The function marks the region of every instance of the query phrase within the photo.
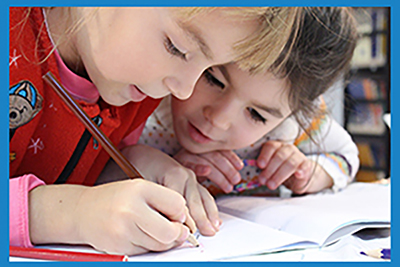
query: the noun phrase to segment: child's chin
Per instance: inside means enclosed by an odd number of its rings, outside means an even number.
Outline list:
[[[200,144],[196,144],[190,143],[192,144],[183,145],[183,149],[184,148],[189,152],[193,154],[200,154],[210,152],[214,150],[209,149],[204,145]]]

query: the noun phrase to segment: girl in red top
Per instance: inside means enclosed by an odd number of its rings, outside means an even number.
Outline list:
[[[179,99],[189,98],[197,79],[207,67],[236,60],[246,68],[267,68],[264,62],[273,62],[276,49],[281,49],[287,40],[291,24],[296,13],[296,8],[219,8],[10,8],[10,113],[10,245],[28,246],[53,243],[88,244],[101,251],[133,255],[151,250],[162,251],[180,244],[187,238],[189,231],[184,222],[193,230],[197,226],[202,234],[212,235],[218,230],[219,220],[216,207],[211,196],[196,181],[194,174],[161,152],[135,145],[141,130],[137,127],[142,124],[159,103],[159,99],[171,93]],[[42,76],[49,71],[53,72],[113,143],[119,146],[146,178],[107,183],[95,186],[119,175],[112,161],[108,166],[109,156],[56,94],[44,81]]]

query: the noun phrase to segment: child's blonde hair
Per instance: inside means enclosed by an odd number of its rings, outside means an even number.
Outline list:
[[[253,72],[258,72],[267,71],[278,58],[288,42],[290,35],[300,13],[301,8],[295,7],[180,7],[176,8],[184,21],[189,21],[196,16],[217,10],[216,11],[222,12],[222,15],[227,16],[244,21],[258,21],[259,24],[256,30],[248,35],[246,39],[242,40],[235,44],[233,48],[236,56],[235,61],[241,69]],[[96,8],[85,17],[80,17],[76,15],[73,7],[65,7],[66,12],[69,12],[70,26],[63,35],[59,36],[58,41],[51,52],[53,52],[60,43],[69,40],[84,24],[95,16],[96,11],[101,8]],[[40,58],[41,62],[45,61],[49,55],[45,58]]]
[[[284,49],[294,28],[298,28],[299,18],[302,8],[298,7],[188,7],[181,10],[183,17],[188,20],[197,15],[214,10],[221,11],[223,15],[230,16],[238,20],[249,21],[258,21],[259,24],[256,30],[248,35],[246,39],[242,40],[235,44],[233,48],[237,57],[234,60],[242,70],[249,71],[253,73],[263,72],[267,71],[278,58]],[[279,67],[275,67],[279,72]]]

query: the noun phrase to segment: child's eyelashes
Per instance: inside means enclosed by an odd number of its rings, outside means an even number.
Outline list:
[[[210,69],[206,69],[204,73],[204,76],[208,84],[212,86],[217,86],[223,89],[225,88],[225,84],[224,84],[220,81],[213,75],[211,74]]]
[[[170,54],[174,56],[177,56],[186,61],[186,59],[187,61],[186,54],[182,52],[174,45],[169,37],[165,37],[164,43],[165,47]]]
[[[251,108],[247,108],[249,112],[252,119],[257,122],[262,122],[264,124],[266,123],[266,119],[259,114],[255,109]]]
[[[220,88],[220,89],[224,89],[226,85],[219,80],[211,73],[212,69],[213,68],[208,68],[210,69],[205,70],[203,75],[206,80],[207,83],[211,86],[216,86]],[[258,123],[259,122],[265,124],[267,120],[262,116],[253,108],[249,108],[251,107],[247,108],[248,111],[252,120]]]

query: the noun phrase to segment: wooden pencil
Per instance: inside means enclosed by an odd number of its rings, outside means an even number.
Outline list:
[[[111,141],[102,131],[91,119],[87,114],[73,98],[69,93],[51,72],[47,72],[43,77],[46,82],[50,85],[61,98],[80,120],[84,124],[87,129],[109,154],[125,173],[129,178],[143,178],[139,171],[126,159],[114,145]]]
[[[9,251],[10,256],[15,257],[19,257],[35,259],[43,260],[58,261],[69,261],[92,262],[101,262],[99,261],[107,262],[114,261],[112,262],[128,261],[128,257],[125,255],[121,255],[98,253],[91,253],[83,252],[67,251],[51,249],[37,248],[29,248],[10,246]]]
[[[187,239],[188,243],[189,241],[193,246],[197,247],[201,246],[200,245],[198,241],[194,235],[190,233],[189,234],[189,235]]]
[[[47,72],[43,77],[46,82],[50,85],[61,98],[80,120],[85,126],[88,130],[104,148],[129,178],[143,178],[139,171],[128,161],[114,145],[111,141],[102,131],[90,118],[87,114],[62,85],[51,72]],[[195,237],[190,233],[188,240],[191,244],[197,247],[199,245]]]

